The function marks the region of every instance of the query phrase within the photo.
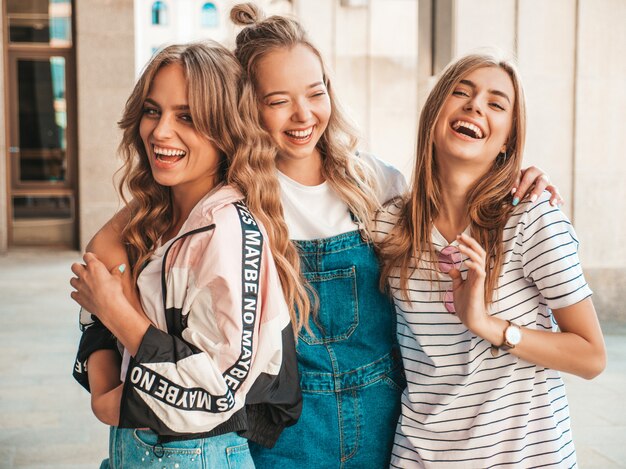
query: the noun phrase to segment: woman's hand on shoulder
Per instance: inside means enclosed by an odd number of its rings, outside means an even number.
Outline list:
[[[71,297],[84,308],[99,318],[103,323],[134,357],[144,336],[151,324],[145,315],[134,307],[124,294],[122,275],[125,269],[125,265],[116,266],[109,272],[104,264],[92,253],[87,252],[83,257],[85,264],[77,263],[72,264],[72,271],[75,275],[69,282],[75,290],[71,293]]]
[[[71,293],[71,297],[84,308],[100,318],[103,322],[109,311],[115,310],[126,300],[122,283],[122,275],[126,268],[125,264],[115,266],[110,272],[95,254],[88,252],[83,256],[84,264],[78,263],[72,264],[71,269],[75,276],[70,279],[70,284],[76,290]]]
[[[130,216],[130,208],[126,206],[116,213],[94,236],[87,245],[86,251],[95,254],[99,261],[101,261],[109,271],[121,265],[130,266],[121,273],[122,283],[125,296],[137,311],[142,311],[141,304],[133,280],[132,273],[127,251],[121,236],[124,228]]]
[[[521,170],[514,186],[511,191],[513,195],[513,205],[515,206],[527,196],[532,203],[536,201],[544,190],[550,191],[550,204],[554,206],[564,204],[564,201],[559,192],[558,188],[550,182],[549,176],[541,169],[535,166],[531,166]]]

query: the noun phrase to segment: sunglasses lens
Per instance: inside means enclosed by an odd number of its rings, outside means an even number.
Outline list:
[[[461,255],[459,250],[454,246],[450,245],[445,247],[439,252],[438,256],[438,260],[439,270],[443,273],[449,273],[453,269],[460,269],[461,263]]]

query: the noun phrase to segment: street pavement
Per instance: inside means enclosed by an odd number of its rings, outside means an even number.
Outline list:
[[[0,257],[0,468],[36,468],[61,469],[97,468],[107,453],[108,429],[91,414],[88,394],[72,378],[71,373],[79,335],[77,306],[70,298],[70,264],[80,259],[79,253],[72,251],[49,251],[21,249]],[[592,382],[568,375],[564,376],[569,398],[573,431],[581,469],[606,469],[626,467],[626,326],[617,324],[603,325],[609,356],[607,370]]]

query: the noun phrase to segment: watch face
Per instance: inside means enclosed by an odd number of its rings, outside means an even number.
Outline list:
[[[505,334],[506,342],[514,346],[520,343],[521,339],[521,329],[518,327],[514,325],[510,326],[506,329]]]

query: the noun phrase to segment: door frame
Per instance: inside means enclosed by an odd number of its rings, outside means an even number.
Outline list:
[[[22,195],[57,196],[71,196],[73,201],[73,233],[74,245],[67,247],[76,248],[78,244],[79,223],[78,216],[79,197],[78,186],[78,142],[77,95],[75,49],[75,2],[72,0],[72,15],[71,19],[72,33],[71,47],[58,47],[40,44],[18,43],[9,43],[9,37],[7,7],[6,0],[1,0],[3,35],[3,48],[5,109],[4,114],[5,118],[6,194],[7,205],[6,209],[7,243],[9,248],[14,245],[13,232],[13,197]],[[65,182],[18,182],[17,171],[13,150],[19,140],[17,64],[18,59],[48,59],[55,56],[65,58],[65,92],[67,125],[66,130],[66,166],[67,170]]]

